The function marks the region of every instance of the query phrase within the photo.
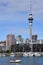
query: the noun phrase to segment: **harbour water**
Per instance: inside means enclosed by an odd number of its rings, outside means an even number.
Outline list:
[[[0,57],[0,65],[43,65],[43,57],[42,56],[40,57],[22,57],[24,56],[18,58],[21,59],[21,63],[12,63],[8,62],[11,60],[9,59],[15,59],[15,57],[5,56],[7,57]]]

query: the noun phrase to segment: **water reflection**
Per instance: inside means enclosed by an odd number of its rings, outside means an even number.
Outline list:
[[[8,65],[23,65],[20,63],[11,63]]]
[[[15,63],[15,65],[21,65],[21,63]]]
[[[29,64],[32,65],[38,65],[35,63],[37,63],[34,58],[36,57],[31,57],[29,58],[30,60]],[[36,60],[37,60],[37,59],[36,58]]]

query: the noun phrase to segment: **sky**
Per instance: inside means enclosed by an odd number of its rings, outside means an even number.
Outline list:
[[[0,39],[1,41],[6,39],[7,34],[14,34],[15,36],[15,37],[19,35],[20,35],[24,38],[30,38],[29,24],[28,17],[29,19],[30,7],[30,0],[0,0]],[[31,0],[32,9],[33,19],[34,17],[32,29],[32,34],[37,34],[38,35],[38,39],[43,39],[43,0]]]

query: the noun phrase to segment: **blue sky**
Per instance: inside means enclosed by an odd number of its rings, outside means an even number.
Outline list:
[[[8,34],[12,34],[11,33],[15,35],[16,36],[20,34],[20,36],[21,34],[23,38],[29,38],[30,37],[29,34],[30,34],[29,31],[29,23],[28,19],[30,10],[29,6],[30,8],[30,0],[0,0],[0,40],[5,40],[6,38],[7,33]],[[38,35],[38,39],[43,39],[43,0],[32,0],[32,11],[34,20],[33,21],[33,34],[37,34]]]

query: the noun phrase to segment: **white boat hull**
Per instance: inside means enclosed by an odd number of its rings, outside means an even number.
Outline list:
[[[41,56],[41,54],[37,53],[33,54],[36,56]]]
[[[27,57],[28,55],[28,53],[24,53],[23,56]]]
[[[20,60],[10,60],[10,63],[20,63],[22,61]]]
[[[13,57],[15,56],[14,53],[11,53],[10,56]]]

